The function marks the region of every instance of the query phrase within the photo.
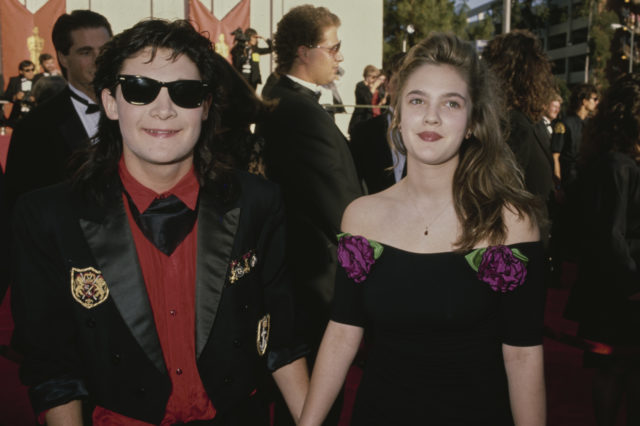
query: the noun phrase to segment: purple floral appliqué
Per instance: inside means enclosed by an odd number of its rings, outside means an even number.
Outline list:
[[[371,267],[382,252],[383,248],[380,244],[374,241],[370,241],[361,236],[353,236],[346,233],[338,235],[339,242],[338,244],[337,255],[339,263],[346,271],[348,276],[357,283],[364,281],[371,270]]]
[[[527,275],[526,265],[529,259],[516,248],[512,249],[503,245],[498,245],[474,250],[465,256],[469,264],[477,273],[479,279],[489,284],[492,290],[504,293],[508,291],[512,291],[523,284]]]

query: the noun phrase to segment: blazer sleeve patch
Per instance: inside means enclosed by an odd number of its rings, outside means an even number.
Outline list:
[[[264,356],[267,350],[270,331],[271,326],[270,321],[270,314],[266,314],[265,316],[258,321],[257,330],[256,342],[256,346],[259,356]]]
[[[109,289],[100,270],[90,267],[81,269],[73,267],[71,270],[71,292],[74,299],[87,309],[91,309],[101,304],[108,299],[109,293]]]
[[[249,273],[254,269],[257,264],[258,259],[255,250],[251,250],[237,259],[231,261],[230,266],[230,270],[228,279],[231,284],[235,283],[236,281]]]

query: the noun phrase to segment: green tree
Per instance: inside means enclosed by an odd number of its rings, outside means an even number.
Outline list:
[[[384,48],[383,52],[385,61],[397,53],[402,51],[403,43],[406,39],[407,49],[417,41],[425,37],[432,31],[445,31],[452,32],[463,38],[469,38],[466,31],[467,23],[466,9],[462,7],[456,7],[454,1],[448,0],[384,0],[385,9],[384,18]],[[409,35],[406,28],[410,25],[414,26],[414,33]]]
[[[510,25],[511,29],[526,29],[535,32],[546,27],[549,17],[549,8],[545,3],[538,0],[511,0],[511,21]],[[498,34],[502,32],[503,1],[494,1],[491,7],[493,22]]]

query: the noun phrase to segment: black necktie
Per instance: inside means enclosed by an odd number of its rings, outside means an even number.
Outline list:
[[[73,98],[79,102],[87,106],[87,108],[85,112],[87,114],[91,114],[96,113],[100,111],[99,107],[97,104],[88,102],[88,101],[75,93],[73,91],[69,90],[71,97]]]
[[[192,230],[196,220],[198,205],[193,211],[178,198],[174,195],[164,198],[156,198],[144,212],[140,214],[129,194],[125,192],[132,216],[147,239],[153,243],[159,250],[169,257],[173,252],[187,236]]]

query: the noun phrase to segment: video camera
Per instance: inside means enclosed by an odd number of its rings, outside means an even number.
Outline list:
[[[250,40],[246,37],[241,27],[238,27],[238,28],[231,32],[230,34],[234,37],[234,41],[239,44],[243,45]]]

